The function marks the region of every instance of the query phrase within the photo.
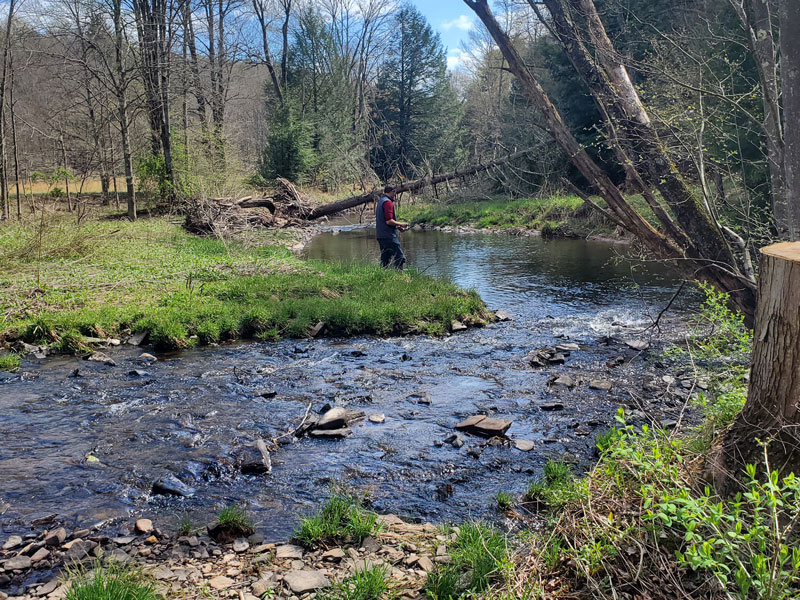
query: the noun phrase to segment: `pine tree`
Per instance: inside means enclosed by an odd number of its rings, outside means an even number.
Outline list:
[[[376,120],[379,127],[378,143],[372,153],[372,165],[378,175],[385,180],[400,177],[408,177],[425,165],[435,170],[450,165],[458,155],[458,130],[461,119],[461,107],[448,79],[445,53],[438,35],[434,33],[422,14],[411,6],[405,6],[394,17],[394,37],[389,54],[379,73],[376,106]]]

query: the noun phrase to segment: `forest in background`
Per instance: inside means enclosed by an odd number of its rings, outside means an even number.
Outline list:
[[[126,200],[126,189],[139,191],[144,197],[171,200],[223,194],[249,184],[265,184],[278,175],[329,192],[365,190],[384,181],[398,181],[476,163],[525,148],[535,148],[523,158],[481,174],[481,191],[516,196],[545,195],[572,185],[592,190],[562,150],[548,140],[543,119],[535,112],[487,30],[476,26],[461,53],[463,65],[449,72],[440,38],[413,6],[389,0],[75,0],[53,1],[13,0],[4,26],[0,121],[0,198],[6,218],[34,209],[26,192],[35,181],[57,195],[79,192],[88,180],[100,178],[103,197]],[[597,1],[602,20],[674,162],[713,208],[753,249],[772,237],[768,104],[743,15],[732,0]],[[551,31],[549,19],[516,2],[498,6],[497,16],[579,141],[625,190],[637,191],[606,138],[604,116]]]

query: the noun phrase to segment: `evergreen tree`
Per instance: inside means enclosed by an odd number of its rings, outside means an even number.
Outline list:
[[[436,171],[451,164],[459,156],[458,137],[462,111],[447,75],[445,53],[438,35],[434,33],[422,14],[411,6],[404,6],[394,16],[393,40],[387,58],[380,71],[377,84],[376,119],[379,129],[378,140],[371,157],[374,170],[384,180],[400,177],[411,177],[417,169],[425,165]]]

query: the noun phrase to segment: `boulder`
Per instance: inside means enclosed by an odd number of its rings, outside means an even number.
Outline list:
[[[196,490],[181,481],[173,474],[169,474],[154,482],[152,486],[152,493],[159,495],[166,495],[182,497],[191,497],[195,495]]]
[[[512,420],[504,420],[491,418],[484,415],[474,415],[456,425],[457,430],[489,438],[496,436],[503,436],[512,424]]]
[[[300,594],[330,587],[330,583],[327,577],[321,571],[313,570],[295,570],[284,575],[284,581],[294,594]]]

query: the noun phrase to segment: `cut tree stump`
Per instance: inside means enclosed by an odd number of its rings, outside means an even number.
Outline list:
[[[784,242],[762,248],[749,389],[745,406],[728,432],[724,437],[711,467],[713,477],[719,492],[730,493],[740,488],[737,482],[743,478],[745,465],[754,464],[763,472],[765,465],[763,442],[768,444],[769,467],[785,476],[792,472],[800,474],[800,242]]]

